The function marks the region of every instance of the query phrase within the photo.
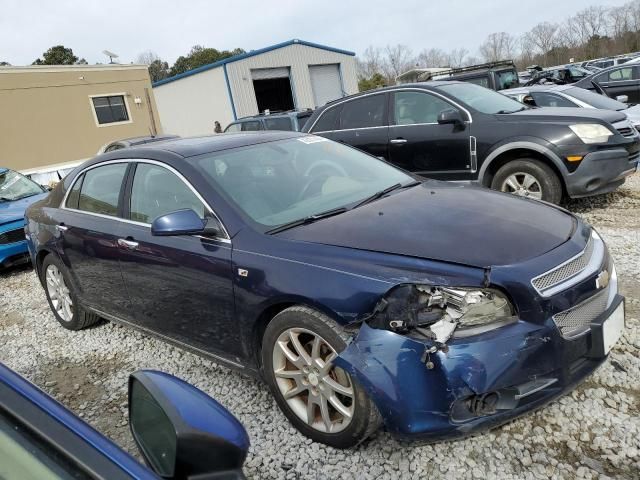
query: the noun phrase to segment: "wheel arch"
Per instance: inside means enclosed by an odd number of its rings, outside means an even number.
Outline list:
[[[566,177],[568,174],[567,170],[559,156],[548,148],[540,144],[528,141],[519,141],[500,146],[492,151],[483,162],[479,172],[478,180],[481,185],[489,188],[493,178],[498,169],[513,160],[524,158],[534,158],[541,161],[550,167],[556,174],[560,180],[563,188],[566,192]]]
[[[254,363],[261,372],[262,368],[261,353],[262,347],[262,340],[268,324],[280,313],[290,307],[299,306],[307,307],[323,314],[342,325],[348,324],[347,320],[336,312],[324,305],[304,297],[286,297],[275,299],[266,304],[262,305],[261,310],[252,326],[250,346]]]

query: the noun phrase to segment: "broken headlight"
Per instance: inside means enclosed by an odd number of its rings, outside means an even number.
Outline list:
[[[391,290],[378,304],[374,312],[367,322],[373,327],[385,329],[400,333],[415,331],[440,343],[446,342],[451,336],[462,337],[482,333],[516,321],[513,307],[506,296],[498,290],[492,289],[441,287],[421,285],[401,285]]]

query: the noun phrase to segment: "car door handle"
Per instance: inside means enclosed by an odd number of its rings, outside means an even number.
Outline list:
[[[121,238],[117,240],[118,245],[122,247],[124,247],[130,250],[136,250],[139,244],[140,243],[133,241]]]
[[[63,224],[60,224],[55,226],[56,229],[61,232],[69,230],[68,229],[68,227]]]
[[[393,144],[402,144],[407,143],[407,140],[403,138],[396,138],[398,139],[394,139],[390,140],[390,143]]]

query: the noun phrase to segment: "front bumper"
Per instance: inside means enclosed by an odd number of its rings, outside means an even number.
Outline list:
[[[576,170],[566,175],[566,186],[569,196],[575,198],[607,193],[612,191],[624,183],[626,177],[635,173],[640,156],[637,151],[631,152],[624,148],[617,148],[608,150],[597,151],[586,154],[576,169]]]
[[[522,321],[472,338],[453,339],[448,342],[448,351],[427,355],[425,351],[430,342],[363,325],[357,336],[334,362],[355,377],[365,389],[378,408],[388,430],[395,435],[412,439],[432,441],[459,437],[500,425],[524,413],[538,408],[571,390],[600,366],[606,357],[598,353],[600,346],[592,344],[599,327],[624,300],[618,294],[607,310],[592,323],[591,331],[573,340],[564,340],[550,319],[541,326]],[[463,414],[470,400],[495,392],[508,396],[510,392],[522,393],[524,385],[530,385],[535,381],[541,381],[542,387],[520,398],[511,398],[509,408],[499,408],[490,414]],[[425,359],[434,363],[433,369],[426,369]],[[556,379],[551,383],[544,380]]]

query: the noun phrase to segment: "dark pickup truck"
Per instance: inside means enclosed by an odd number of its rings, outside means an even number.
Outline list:
[[[362,93],[331,102],[315,111],[302,130],[345,143],[388,161],[416,174],[443,180],[468,182],[519,195],[559,203],[563,196],[580,197],[610,192],[622,184],[627,176],[635,172],[640,154],[639,133],[622,112],[579,108],[531,108],[494,91],[470,83],[446,81],[432,81],[396,86]]]

